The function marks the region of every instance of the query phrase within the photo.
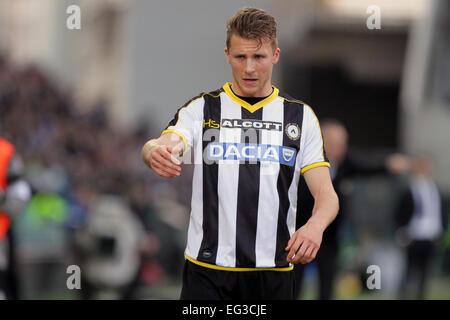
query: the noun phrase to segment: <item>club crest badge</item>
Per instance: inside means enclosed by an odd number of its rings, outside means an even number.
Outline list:
[[[282,153],[284,161],[287,162],[291,162],[292,159],[295,154],[295,151],[292,149],[283,149]]]
[[[299,139],[301,134],[301,131],[299,126],[295,123],[288,123],[285,128],[285,132],[289,139],[293,140],[294,141]]]

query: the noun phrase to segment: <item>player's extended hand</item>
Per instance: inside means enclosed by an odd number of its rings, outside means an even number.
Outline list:
[[[287,261],[295,264],[299,263],[306,264],[312,261],[316,256],[321,244],[323,231],[313,223],[308,222],[303,226],[296,231],[293,235],[289,241],[287,246],[284,250],[289,251],[287,258]]]
[[[179,155],[182,150],[179,146],[173,147],[163,145],[159,145],[153,150],[149,156],[149,160],[150,166],[157,174],[163,177],[170,178],[180,176],[181,168],[181,161],[176,158],[175,155]]]

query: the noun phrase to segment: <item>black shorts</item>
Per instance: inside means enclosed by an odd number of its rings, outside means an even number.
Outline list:
[[[180,299],[183,300],[294,300],[294,285],[295,279],[293,270],[289,271],[229,271],[217,270],[197,265],[187,260],[186,259],[183,272],[183,284]]]

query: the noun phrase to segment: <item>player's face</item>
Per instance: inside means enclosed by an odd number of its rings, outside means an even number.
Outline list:
[[[229,49],[225,49],[228,62],[231,65],[233,78],[233,83],[232,87],[234,92],[238,95],[250,97],[263,97],[268,95],[272,92],[271,81],[272,70],[274,65],[278,62],[280,50],[279,48],[274,50],[269,40],[260,42],[256,40],[245,39],[236,35],[232,35],[230,41]]]

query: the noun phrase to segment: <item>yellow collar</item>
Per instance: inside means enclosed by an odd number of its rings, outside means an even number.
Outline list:
[[[252,105],[235,95],[231,88],[232,83],[227,82],[223,87],[224,90],[228,96],[241,106],[243,107],[252,113],[271,102],[272,101],[278,96],[279,91],[276,87],[272,86],[273,88],[273,92],[266,98],[253,105]]]

